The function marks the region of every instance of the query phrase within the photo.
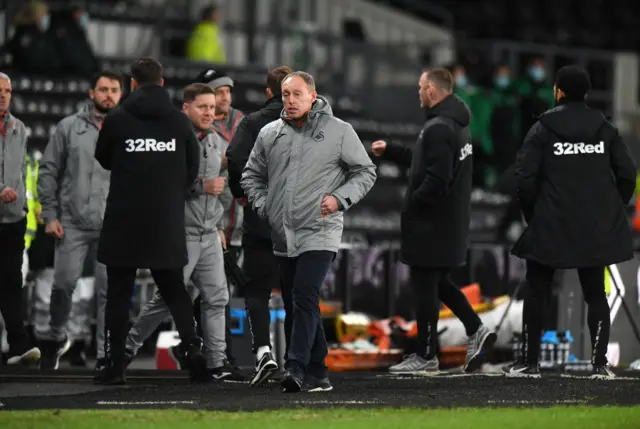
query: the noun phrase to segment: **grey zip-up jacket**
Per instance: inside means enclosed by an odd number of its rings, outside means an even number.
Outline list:
[[[91,111],[92,107],[88,105],[80,112],[62,119],[56,127],[46,148],[40,164],[38,183],[38,192],[42,208],[43,219],[47,223],[57,219],[65,226],[71,225],[79,229],[92,230],[101,229],[109,190],[110,172],[102,168],[94,156],[97,139],[101,125]],[[132,217],[140,214],[132,213]]]
[[[191,198],[187,200],[185,208],[185,221],[187,240],[196,241],[203,236],[215,233],[223,228],[223,217],[224,209],[219,197],[204,193],[203,180],[210,179],[221,176],[222,157],[227,145],[215,132],[210,132],[200,141],[202,149],[198,177],[191,190]]]
[[[17,199],[13,202],[7,204],[0,202],[0,223],[14,223],[23,219],[28,211],[26,193],[26,168],[27,140],[26,129],[24,123],[9,113],[4,118],[0,117],[0,192],[7,187],[13,188],[17,195]]]
[[[260,217],[267,218],[272,228],[272,237],[275,255],[295,258],[305,252],[321,250],[337,252],[341,241],[343,228],[343,211],[348,209],[362,199],[372,187],[376,179],[375,167],[356,133],[351,125],[334,117],[330,106],[324,97],[319,96],[304,122],[300,124],[290,121],[283,110],[281,119],[266,125],[259,134],[242,176],[241,185],[249,200]],[[326,193],[332,195],[340,202],[340,210],[333,214],[322,217],[321,202]]]

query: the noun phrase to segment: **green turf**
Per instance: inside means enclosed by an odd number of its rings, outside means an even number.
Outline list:
[[[299,409],[257,412],[208,412],[177,410],[113,410],[101,411],[83,410],[0,412],[0,428],[5,429],[92,429],[158,429],[225,428],[249,428],[255,425],[261,429],[318,428],[372,429],[378,427],[389,429],[427,428],[450,429],[459,428],[488,429],[565,428],[596,429],[637,429],[640,418],[640,407],[627,408],[617,407],[557,407],[553,408],[501,409],[442,409],[430,410],[408,409],[342,409],[320,410]]]

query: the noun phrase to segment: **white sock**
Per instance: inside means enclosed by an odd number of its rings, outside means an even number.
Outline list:
[[[264,355],[265,354],[271,351],[269,346],[262,346],[260,347],[259,347],[256,354],[257,360],[258,361],[260,361]]]

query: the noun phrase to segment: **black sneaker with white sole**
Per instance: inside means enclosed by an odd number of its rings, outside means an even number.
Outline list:
[[[41,349],[40,369],[47,370],[56,370],[59,368],[60,358],[68,351],[71,346],[71,343],[68,338],[62,341],[49,340],[41,341]]]
[[[519,362],[504,366],[503,371],[506,377],[513,378],[528,378],[537,379],[541,378],[541,376],[538,365],[530,365]]]
[[[283,387],[283,392],[288,393],[296,393],[301,391],[303,383],[305,377],[303,371],[296,367],[291,367],[286,370],[284,377],[280,385]]]
[[[333,387],[328,377],[320,378],[315,377],[309,374],[307,374],[304,381],[301,391],[311,393],[323,392],[327,392],[332,391]]]
[[[185,355],[186,359],[191,381],[199,383],[206,382],[211,380],[203,350],[202,340],[197,337],[191,341],[188,347]]]
[[[181,342],[179,345],[172,346],[168,349],[168,353],[170,357],[175,363],[178,370],[188,370],[188,360],[186,355],[186,351],[183,347]]]
[[[599,366],[594,366],[592,372],[590,376],[591,379],[603,380],[614,379],[616,378],[616,374],[614,373],[609,365],[597,365]]]
[[[275,374],[278,370],[278,366],[270,352],[263,354],[261,359],[257,363],[254,372],[251,377],[250,384],[252,386],[256,386],[261,384],[265,382]]]
[[[238,368],[233,366],[227,361],[225,361],[223,366],[211,369],[209,369],[209,373],[211,380],[215,381],[234,382],[240,383],[248,381],[246,375]]]

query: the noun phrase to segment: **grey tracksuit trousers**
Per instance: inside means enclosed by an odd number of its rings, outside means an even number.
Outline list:
[[[66,225],[64,225],[64,236],[56,245],[54,259],[54,280],[51,293],[50,310],[49,332],[38,335],[38,339],[62,341],[67,337],[67,329],[72,307],[72,296],[83,271],[85,258],[89,255],[96,255],[90,251],[91,246],[97,246],[100,235],[100,230],[82,230]],[[104,328],[107,284],[106,267],[102,264],[96,261],[95,270],[95,289],[97,297],[97,316],[96,325],[97,359],[104,358]]]
[[[225,328],[225,307],[229,301],[229,297],[224,268],[223,252],[219,236],[215,232],[199,239],[188,236],[187,247],[189,261],[184,270],[185,285],[190,279],[199,291],[202,300],[201,309],[201,320],[204,337],[204,344],[206,348],[207,364],[210,369],[222,366],[226,357]],[[152,299],[145,305],[129,333],[126,344],[126,348],[135,354],[145,341],[170,314],[168,308],[157,290]]]

